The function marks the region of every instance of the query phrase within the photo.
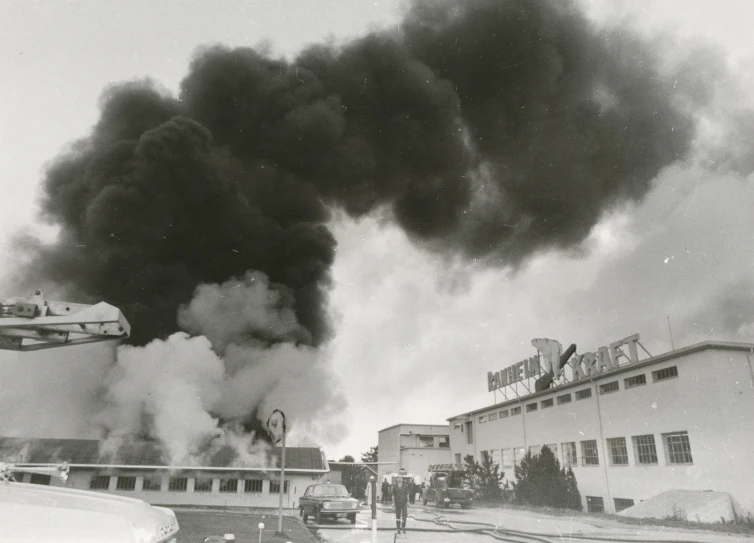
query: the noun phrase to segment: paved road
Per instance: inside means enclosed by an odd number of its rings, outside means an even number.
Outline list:
[[[536,537],[536,543],[578,541],[583,536],[610,541],[628,540],[637,542],[670,541],[708,543],[754,543],[754,538],[746,536],[734,536],[712,532],[628,525],[597,517],[566,517],[550,516],[518,510],[477,508],[469,510],[453,509],[436,510],[432,507],[415,506],[410,508],[407,526],[408,535],[398,537],[398,541],[407,541],[419,543],[483,543],[496,541],[492,537],[473,533],[463,533],[463,529],[481,529],[496,526],[504,531],[498,534],[503,540],[518,543],[534,543]],[[370,530],[370,514],[367,510],[358,515],[356,527],[345,521],[331,522],[317,527],[317,535],[325,543],[386,543],[395,541],[395,522],[392,508],[379,506],[377,518],[377,532]]]

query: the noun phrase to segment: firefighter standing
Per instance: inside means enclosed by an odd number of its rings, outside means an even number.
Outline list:
[[[393,500],[395,509],[396,521],[396,528],[399,534],[402,530],[406,534],[406,524],[408,508],[409,494],[409,490],[408,485],[404,484],[403,477],[398,477],[393,488]]]
[[[385,478],[382,483],[381,489],[381,493],[382,503],[384,504],[388,503],[389,496],[390,490],[390,486],[387,480],[387,478]]]

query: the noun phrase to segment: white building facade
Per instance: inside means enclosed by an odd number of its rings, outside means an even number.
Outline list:
[[[562,465],[571,466],[576,477],[585,510],[600,512],[617,512],[668,490],[710,490],[730,493],[739,512],[754,514],[754,486],[749,475],[754,439],[754,344],[705,342],[638,361],[635,341],[629,354],[624,340],[624,353],[602,347],[589,369],[579,368],[575,378],[539,392],[530,393],[484,408],[450,418],[450,439],[454,462],[459,463],[468,454],[479,460],[483,451],[487,451],[505,474],[506,480],[515,481],[514,468],[528,450],[536,455],[544,445],[550,447]],[[487,379],[496,386],[510,380],[511,372],[506,370],[507,375],[491,374]],[[609,360],[622,355],[627,363],[620,365]]]
[[[378,432],[378,479],[382,482],[389,473],[395,473],[404,468],[406,473],[425,480],[430,465],[435,464],[449,463],[451,459],[449,425],[397,424]]]

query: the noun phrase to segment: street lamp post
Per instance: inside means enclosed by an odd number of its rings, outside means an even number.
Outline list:
[[[281,455],[279,493],[278,528],[278,533],[283,535],[282,524],[282,515],[284,496],[285,484],[285,478],[286,438],[286,420],[285,415],[281,410],[275,409],[270,416],[267,422],[268,427],[275,438],[276,443],[281,441]]]

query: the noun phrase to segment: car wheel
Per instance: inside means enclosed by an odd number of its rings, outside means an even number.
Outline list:
[[[354,525],[356,524],[356,514],[350,514],[349,517],[351,524]]]

